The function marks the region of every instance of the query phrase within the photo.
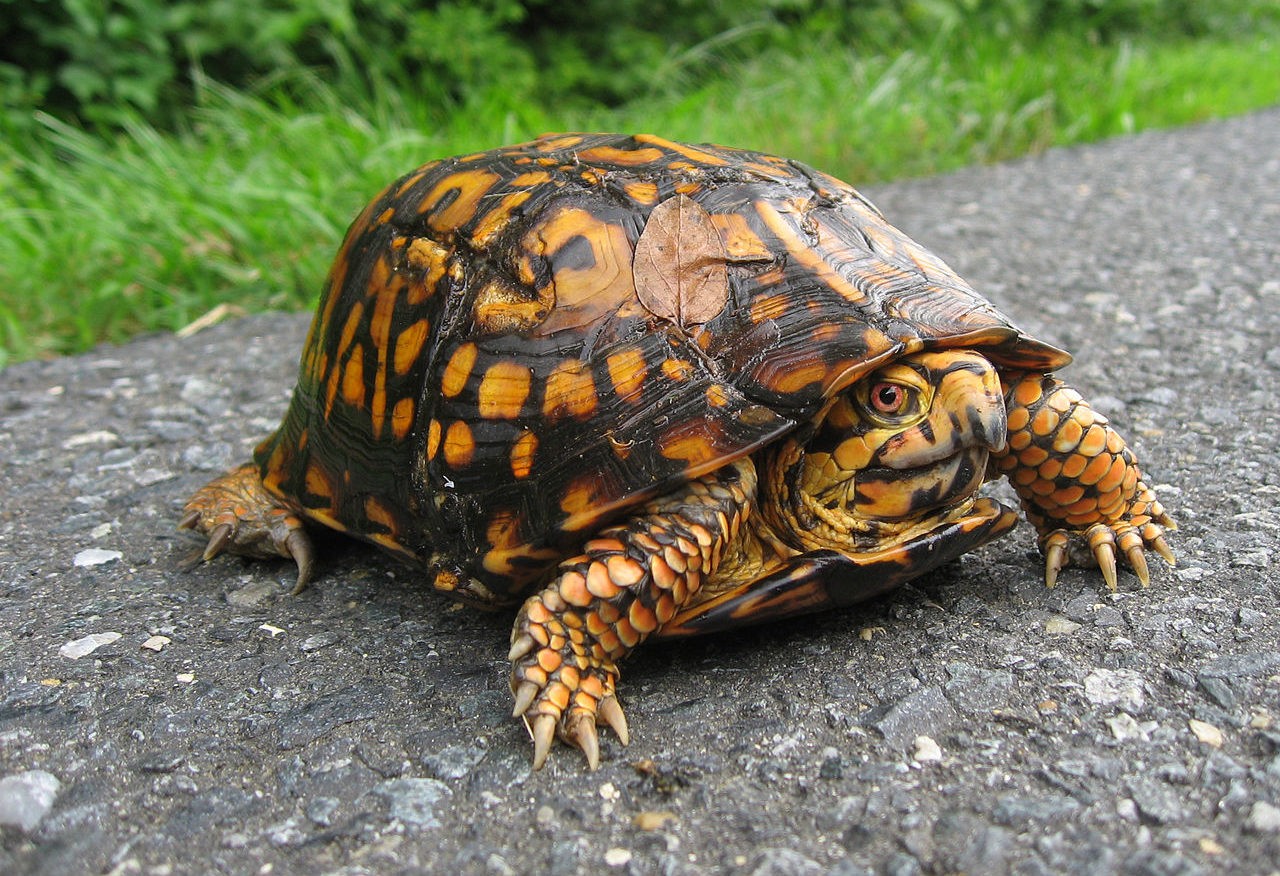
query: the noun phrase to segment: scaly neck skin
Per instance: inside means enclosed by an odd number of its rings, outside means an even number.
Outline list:
[[[846,497],[850,497],[854,479],[832,482],[822,498],[806,486],[818,476],[800,441],[789,439],[767,451],[758,464],[762,469],[759,488],[760,513],[755,516],[753,532],[763,543],[782,546],[786,557],[813,550],[827,549],[850,553],[876,549],[920,524],[917,518],[886,520],[858,515]]]

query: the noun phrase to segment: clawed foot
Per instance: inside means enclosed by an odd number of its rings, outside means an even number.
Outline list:
[[[512,661],[511,687],[515,700],[513,716],[523,719],[534,743],[533,769],[540,769],[545,763],[555,737],[582,750],[591,771],[599,766],[599,741],[597,724],[608,724],[625,746],[630,741],[625,716],[615,694],[618,672],[613,660],[606,656],[598,644],[588,644],[589,637],[583,629],[568,628],[562,621],[577,617],[571,614],[554,619],[536,596],[526,604],[517,621],[508,659]]]
[[[1150,576],[1144,551],[1153,550],[1172,566],[1177,560],[1164,537],[1165,529],[1175,529],[1176,525],[1162,510],[1157,520],[1135,526],[1127,522],[1097,523],[1080,533],[1110,590],[1117,590],[1117,552],[1122,553],[1143,587],[1149,586]],[[1064,529],[1055,529],[1040,540],[1045,557],[1045,584],[1051,588],[1056,585],[1059,571],[1068,564],[1071,533]]]
[[[262,485],[256,466],[247,464],[216,479],[198,490],[187,503],[179,527],[207,534],[208,540],[201,556],[206,562],[225,552],[261,558],[283,557],[291,559],[297,564],[298,574],[294,592],[300,592],[310,579],[313,569],[314,551],[301,519],[288,508],[281,505]]]

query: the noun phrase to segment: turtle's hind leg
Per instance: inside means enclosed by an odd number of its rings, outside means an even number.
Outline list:
[[[199,489],[186,503],[179,528],[194,530],[209,537],[201,557],[206,562],[224,552],[259,558],[285,557],[294,561],[299,569],[294,593],[301,590],[311,577],[314,553],[310,539],[299,516],[264,487],[256,464],[247,463],[220,476]]]

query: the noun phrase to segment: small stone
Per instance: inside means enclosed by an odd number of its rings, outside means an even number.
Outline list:
[[[446,780],[461,779],[470,773],[477,764],[485,758],[487,750],[478,746],[450,745],[437,752],[423,757],[423,764],[433,777]]]
[[[175,674],[175,679],[178,683],[185,684],[192,684],[195,680],[195,675],[191,672],[184,672]]]
[[[1127,669],[1113,670],[1099,668],[1092,671],[1085,677],[1084,683],[1085,697],[1095,705],[1107,706],[1114,705],[1128,712],[1140,712],[1145,705],[1145,695],[1142,676],[1136,671]]]
[[[947,664],[946,669],[950,679],[943,687],[947,700],[963,713],[984,716],[1007,704],[1014,685],[1012,672],[1005,670],[994,670],[961,662]]]
[[[435,811],[438,805],[452,796],[452,790],[444,783],[435,779],[421,778],[398,778],[383,782],[373,789],[372,793],[386,800],[389,805],[389,815],[394,820],[421,827],[440,827],[440,822]]]
[[[1264,801],[1258,801],[1253,804],[1244,826],[1247,831],[1260,834],[1271,834],[1280,833],[1280,808]]]
[[[96,540],[104,537],[112,532],[113,526],[111,523],[102,523],[95,527],[90,532],[90,537]]]
[[[1187,814],[1179,795],[1168,783],[1155,778],[1141,777],[1129,780],[1128,784],[1131,796],[1142,816],[1149,820],[1158,824],[1167,824],[1185,820]]]
[[[1045,621],[1045,632],[1050,635],[1067,635],[1074,634],[1082,628],[1082,625],[1063,616],[1054,616]]]
[[[548,805],[543,805],[535,812],[535,820],[537,824],[544,827],[549,825],[555,820],[555,811]]]
[[[941,733],[958,722],[960,717],[937,686],[917,689],[896,702],[876,710],[861,720],[880,732],[890,746],[901,751],[918,736]]]
[[[1231,710],[1235,708],[1236,702],[1236,697],[1234,692],[1226,681],[1219,677],[1202,673],[1197,676],[1197,682],[1199,686],[1209,697],[1215,703],[1224,709]]]
[[[821,876],[828,871],[811,858],[791,848],[765,848],[754,860],[749,871],[749,876]]]
[[[605,782],[599,789],[599,796],[606,801],[616,801],[621,797],[621,793],[612,782]]]
[[[92,653],[100,647],[113,643],[121,638],[121,634],[116,632],[105,632],[92,634],[63,644],[59,649],[59,653],[62,657],[73,660],[77,660]]]
[[[91,567],[104,564],[122,559],[123,555],[119,550],[108,550],[97,548],[87,548],[76,553],[73,559],[73,565],[77,567]]]
[[[342,635],[338,633],[330,631],[326,631],[306,637],[298,646],[304,652],[312,652],[336,644],[342,640]]]
[[[1198,842],[1198,846],[1203,853],[1208,855],[1215,856],[1225,854],[1226,848],[1220,844],[1217,840],[1211,837],[1201,837]]]
[[[1222,731],[1212,724],[1195,719],[1189,719],[1188,724],[1189,728],[1199,741],[1214,748],[1219,748],[1223,745],[1224,739]]]
[[[163,651],[164,647],[171,643],[171,638],[161,635],[155,635],[150,637],[140,645],[140,648],[157,652]]]
[[[1136,739],[1147,740],[1150,730],[1141,725],[1128,713],[1122,712],[1117,716],[1107,719],[1106,723],[1114,738],[1122,742]]]
[[[619,847],[614,847],[609,849],[605,852],[604,859],[605,863],[611,867],[622,867],[627,865],[632,859],[632,851]]]
[[[1270,729],[1274,721],[1274,719],[1266,709],[1261,707],[1256,707],[1250,716],[1249,725],[1250,729],[1265,730]]]
[[[71,450],[86,446],[97,445],[114,444],[119,441],[119,436],[112,432],[104,430],[95,430],[74,435],[64,441],[61,445],[62,449]]]
[[[334,816],[340,805],[338,799],[331,797],[317,797],[307,803],[305,809],[306,817],[313,823],[322,827],[326,827],[332,824]]]
[[[913,742],[914,748],[913,759],[918,763],[938,762],[942,760],[942,750],[936,741],[928,736],[922,735],[916,737]]]
[[[276,626],[266,623],[264,623],[258,627],[258,629],[267,633],[273,638],[286,632],[285,630]]]
[[[250,608],[263,605],[270,600],[280,592],[279,586],[275,581],[267,580],[256,580],[243,587],[228,592],[225,597],[228,604],[243,608]]]
[[[61,789],[61,782],[52,774],[42,770],[32,770],[0,778],[0,825],[15,827],[24,832],[29,832],[39,825],[51,809]]]
[[[671,811],[642,811],[634,816],[633,823],[636,828],[643,831],[658,831],[677,822],[677,816]]]

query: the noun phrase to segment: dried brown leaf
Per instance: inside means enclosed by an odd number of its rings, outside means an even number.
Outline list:
[[[703,324],[723,311],[728,299],[728,279],[724,244],[707,211],[689,197],[679,194],[654,207],[636,245],[633,268],[634,285],[640,302],[655,315],[685,327]]]

